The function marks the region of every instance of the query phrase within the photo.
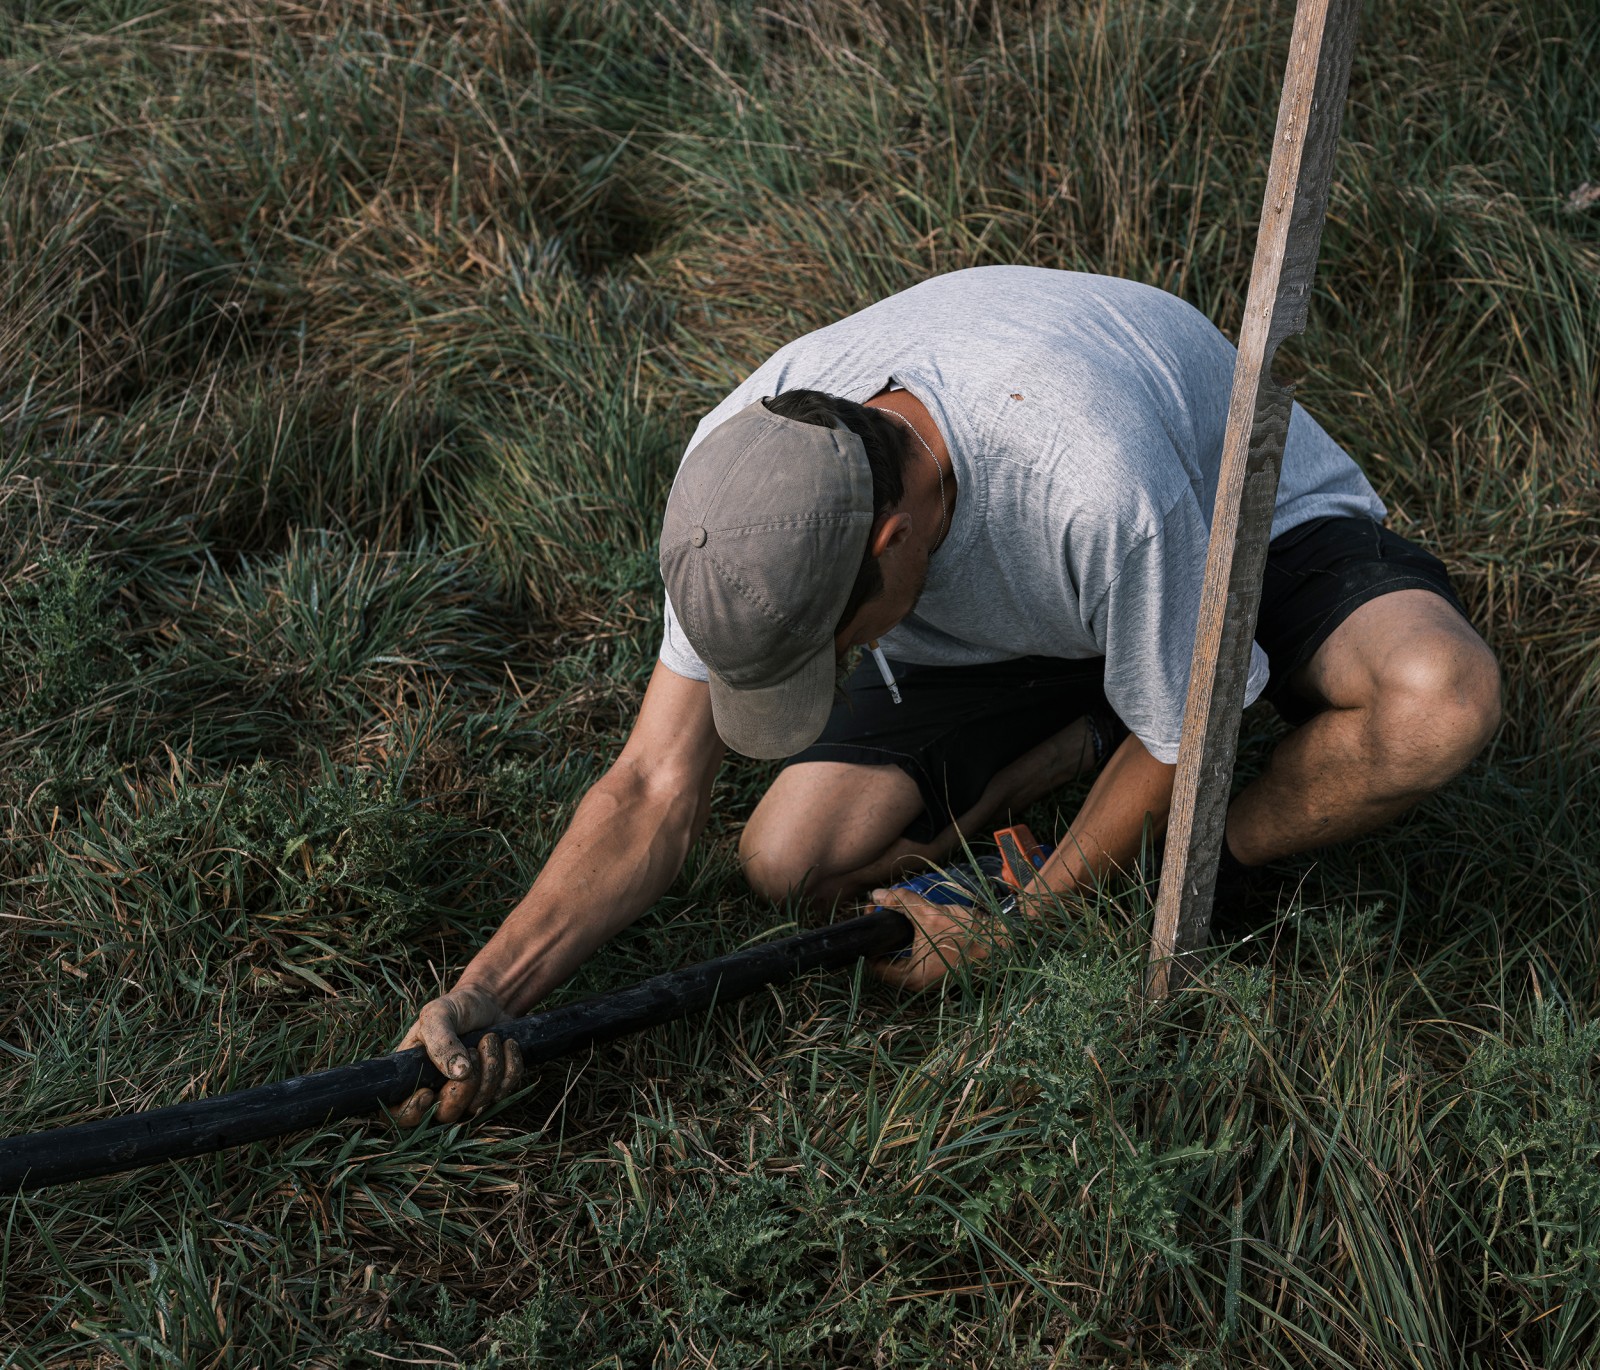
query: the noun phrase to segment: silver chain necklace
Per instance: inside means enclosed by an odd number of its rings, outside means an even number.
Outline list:
[[[885,411],[893,415],[902,422],[921,445],[935,465],[938,476],[941,505],[941,527],[939,537],[934,545],[935,549],[941,545],[948,527],[948,509],[945,492],[945,478],[942,466],[931,447],[909,419],[897,411],[885,407]]]

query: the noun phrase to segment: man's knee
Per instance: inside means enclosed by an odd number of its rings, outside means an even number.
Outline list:
[[[1411,655],[1393,664],[1380,682],[1372,707],[1372,736],[1378,754],[1376,759],[1397,791],[1428,792],[1442,787],[1457,775],[1485,748],[1501,719],[1500,669],[1491,651],[1475,635]]]
[[[779,904],[796,898],[817,904],[828,904],[859,891],[850,879],[851,871],[840,868],[840,856],[828,832],[807,829],[797,824],[768,820],[759,810],[744,830],[739,843],[739,859],[749,887],[756,895]]]
[[[848,765],[841,763],[810,763],[784,770],[753,813],[740,840],[739,857],[752,891],[778,903],[797,895],[820,905],[861,892],[871,883],[866,879],[885,859],[923,802],[913,780],[897,767]]]
[[[787,832],[777,825],[763,824],[753,818],[742,834],[739,846],[739,859],[747,881],[754,893],[766,899],[779,903],[793,896],[810,897],[817,885],[819,876],[825,878],[828,873],[823,869],[825,853],[792,829]]]

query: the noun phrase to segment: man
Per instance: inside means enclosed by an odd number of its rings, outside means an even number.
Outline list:
[[[587,794],[537,882],[447,995],[425,1006],[403,1045],[423,1044],[448,1079],[437,1100],[443,1122],[482,1109],[520,1081],[520,1061],[490,1033],[475,1056],[458,1034],[524,1013],[667,889],[708,817],[710,786],[725,749],[789,760],[748,821],[739,854],[752,887],[774,900],[797,894],[825,905],[863,895],[904,908],[920,931],[909,955],[873,967],[888,982],[919,989],[984,945],[963,914],[884,887],[1091,767],[1100,773],[1039,881],[1059,895],[1132,863],[1149,822],[1159,837],[1168,812],[1235,351],[1201,314],[1166,292],[1120,279],[1021,267],[988,267],[932,279],[780,349],[698,426],[669,497],[660,546],[667,596],[662,654],[620,757]],[[1499,672],[1435,558],[1381,527],[1384,507],[1351,459],[1296,405],[1288,436],[1247,698],[1267,697],[1293,728],[1228,810],[1225,865],[1251,866],[1372,830],[1445,784],[1482,748],[1499,721]],[[880,642],[900,703],[867,657],[836,692],[837,668],[853,649]],[[401,1113],[415,1121],[435,1099],[424,1090]]]

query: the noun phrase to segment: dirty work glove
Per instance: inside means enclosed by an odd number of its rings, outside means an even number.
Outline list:
[[[872,891],[871,898],[876,907],[900,909],[910,919],[916,931],[912,945],[902,954],[868,960],[867,971],[882,982],[905,990],[919,990],[937,982],[961,964],[973,964],[986,960],[994,950],[1007,945],[1002,928],[984,912],[964,904],[936,903],[903,886]]]
[[[511,1015],[496,997],[483,989],[461,986],[425,1005],[396,1050],[421,1046],[447,1080],[439,1090],[418,1089],[392,1115],[397,1127],[417,1126],[437,1101],[436,1121],[447,1124],[480,1114],[521,1087],[525,1073],[521,1050],[515,1042],[487,1031],[474,1049],[461,1042],[461,1035],[479,1027],[487,1028],[508,1021]]]

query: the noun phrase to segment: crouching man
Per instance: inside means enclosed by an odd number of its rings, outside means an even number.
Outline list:
[[[1064,894],[1134,860],[1148,822],[1161,835],[1171,796],[1235,351],[1205,317],[1169,293],[1122,279],[1023,267],[987,267],[937,277],[781,348],[698,425],[667,502],[659,552],[666,591],[661,656],[624,749],[583,800],[537,881],[447,994],[426,1005],[401,1045],[423,1045],[449,1080],[437,1097],[442,1122],[484,1109],[521,1081],[518,1053],[489,1034],[475,1053],[458,1036],[525,1013],[667,890],[708,817],[712,783],[725,749],[787,761],[745,827],[739,854],[753,888],[776,901],[796,893],[827,906],[865,896],[902,907],[920,930],[910,955],[873,966],[880,978],[910,989],[928,985],[982,944],[956,912],[886,887],[1080,774],[1098,774],[1039,881]],[[1246,700],[1265,697],[1292,728],[1228,811],[1224,867],[1248,867],[1371,831],[1443,786],[1481,750],[1499,722],[1499,671],[1435,557],[1384,527],[1385,508],[1355,464],[1298,404],[1289,428]],[[896,690],[867,655],[842,681],[841,670],[867,644],[881,644]],[[436,1097],[422,1090],[401,1111],[417,1120]]]

